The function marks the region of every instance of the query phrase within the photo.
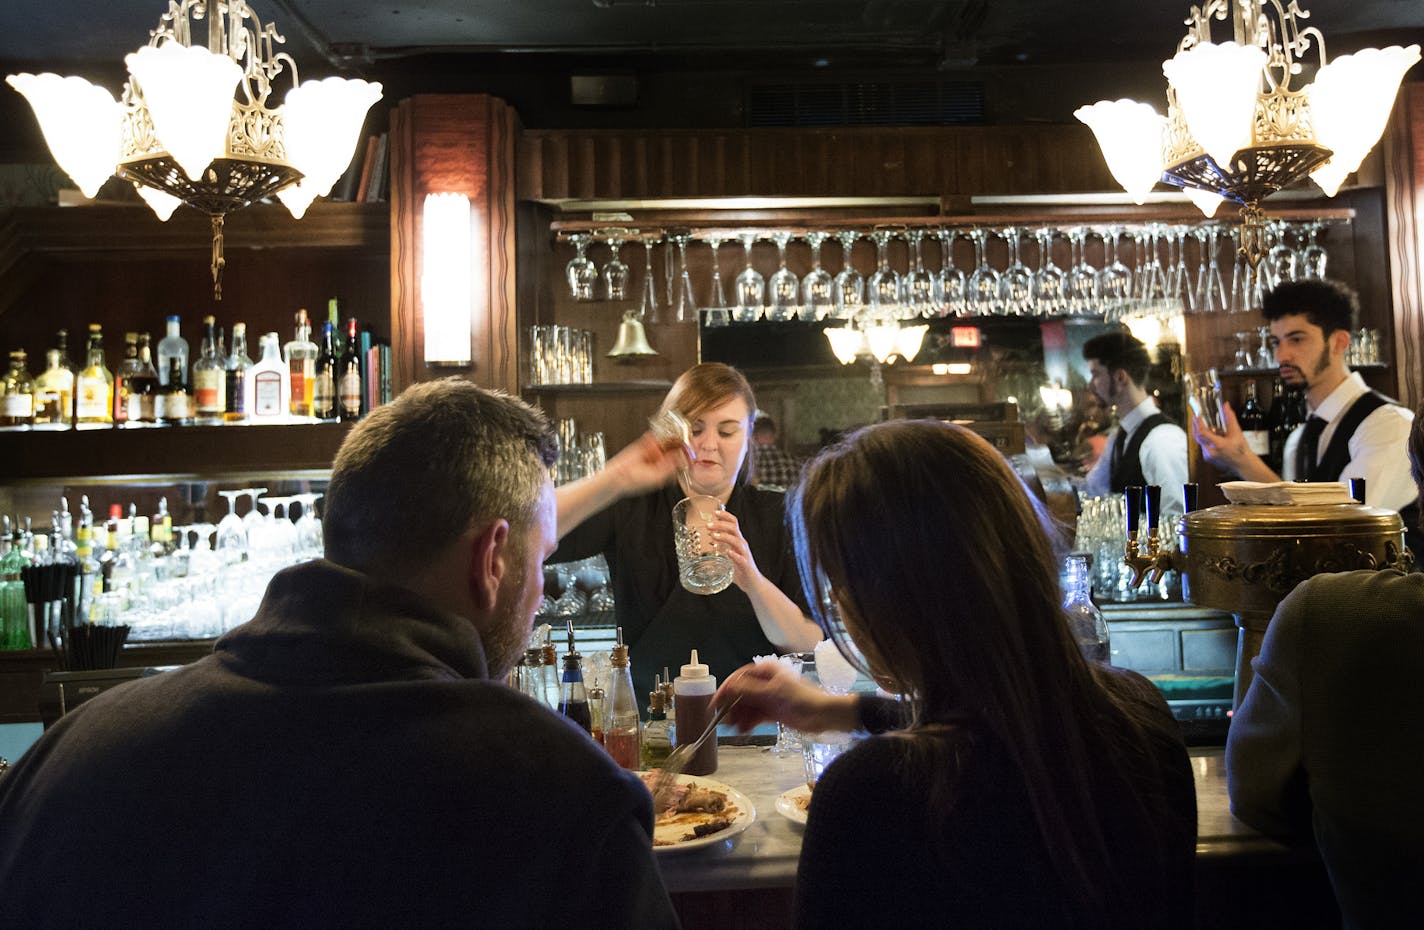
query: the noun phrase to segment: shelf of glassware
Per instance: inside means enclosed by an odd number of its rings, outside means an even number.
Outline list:
[[[293,475],[325,474],[352,423],[322,422],[280,425],[183,426],[129,429],[100,428],[94,429],[0,431],[0,461],[5,463],[4,483],[43,481],[59,478],[120,482],[136,478],[195,476],[218,480],[227,475],[270,474]]]

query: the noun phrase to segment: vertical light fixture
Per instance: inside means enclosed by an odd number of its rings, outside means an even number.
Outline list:
[[[471,207],[467,195],[452,193],[432,193],[426,195],[423,206],[421,295],[424,336],[424,362],[429,367],[469,367],[472,358],[471,345],[473,277],[475,272],[472,252]]]

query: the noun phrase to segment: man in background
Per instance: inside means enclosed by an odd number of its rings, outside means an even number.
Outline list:
[[[554,495],[548,472],[556,442],[545,416],[520,401],[453,379],[418,385],[361,421],[345,440],[333,465],[323,522],[326,558],[289,568],[274,576],[255,617],[218,640],[214,653],[196,663],[108,690],[62,717],[0,782],[0,914],[14,927],[425,927],[676,926],[676,920],[651,853],[651,795],[572,724],[502,683],[525,647],[542,589],[542,563],[556,543]]]
[[[1108,434],[1105,450],[1085,478],[1085,490],[1090,497],[1122,492],[1127,487],[1137,485],[1160,485],[1162,517],[1173,521],[1184,512],[1183,484],[1188,480],[1186,432],[1162,413],[1147,388],[1151,361],[1145,344],[1125,331],[1105,333],[1085,342],[1082,353],[1090,368],[1090,389],[1100,402],[1115,409],[1118,425]]]
[[[777,425],[771,417],[764,414],[758,414],[755,418],[753,428],[753,456],[754,474],[752,483],[759,487],[785,490],[796,483],[800,472],[800,465],[796,458],[780,447]]]

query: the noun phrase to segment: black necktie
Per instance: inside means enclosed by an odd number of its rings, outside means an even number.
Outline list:
[[[1297,479],[1308,481],[1312,480],[1318,463],[1318,442],[1327,422],[1314,414],[1307,419],[1296,453]]]
[[[1110,475],[1115,475],[1120,467],[1123,452],[1125,448],[1127,436],[1127,432],[1120,424],[1114,439],[1110,457]]]

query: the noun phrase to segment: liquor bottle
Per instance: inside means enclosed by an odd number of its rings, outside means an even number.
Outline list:
[[[232,336],[232,350],[226,361],[225,398],[224,421],[232,423],[246,422],[250,414],[251,387],[249,383],[249,376],[253,363],[247,353],[245,327],[244,323],[238,322],[233,325]]]
[[[339,365],[339,371],[337,397],[340,419],[345,420],[355,420],[361,418],[363,403],[363,383],[357,320],[353,317],[348,319],[346,343]]]
[[[336,419],[338,414],[336,394],[337,376],[337,365],[334,329],[331,322],[323,323],[321,344],[314,368],[313,414],[317,419],[330,420]]]
[[[313,417],[313,402],[315,371],[318,348],[311,340],[311,329],[306,309],[298,309],[296,316],[295,338],[285,345],[285,356],[290,378],[290,411],[293,416],[304,418]]]
[[[15,650],[28,649],[38,644],[33,643],[30,636],[29,606],[27,602],[23,579],[23,571],[29,564],[29,559],[25,556],[20,533],[17,527],[10,536],[10,546],[0,557],[0,649]]]
[[[160,388],[159,374],[152,362],[151,336],[147,333],[139,335],[137,369],[126,381],[127,401],[127,415],[130,425],[153,425],[158,419],[156,406]]]
[[[334,333],[340,333],[340,323],[337,298],[330,298],[328,302],[328,318],[327,322],[331,325]],[[342,342],[338,336],[334,348],[334,354],[339,363],[344,353],[344,347]]]
[[[165,387],[169,385],[169,378],[175,370],[180,373],[185,386],[187,385],[187,378],[189,354],[189,344],[180,334],[180,316],[170,314],[166,319],[166,334],[158,345],[158,356],[157,363],[160,376],[160,383]],[[180,365],[175,369],[171,364],[171,360],[176,357],[180,360]]]
[[[129,392],[128,379],[139,372],[139,365],[137,345],[137,334],[133,332],[126,332],[124,338],[124,356],[115,372],[113,398],[113,421],[116,427],[125,427],[129,418]]]
[[[592,733],[592,720],[582,673],[581,656],[575,649],[573,622],[569,619],[568,626],[569,651],[564,657],[558,711],[578,725],[586,732]]]
[[[605,701],[604,724],[604,746],[615,762],[624,769],[633,770],[640,768],[642,758],[641,741],[641,725],[629,662],[628,648],[622,641],[622,632],[620,626],[617,631],[617,642],[610,654],[610,678]]]
[[[35,409],[34,426],[46,429],[70,428],[73,424],[74,373],[64,366],[61,352],[58,348],[46,351],[46,368],[35,381],[34,405]]]
[[[60,355],[61,363],[63,367],[77,377],[82,368],[70,357],[67,343],[68,329],[59,329],[56,334],[56,348]]]
[[[289,369],[283,361],[278,333],[270,332],[260,338],[261,358],[251,369],[252,399],[251,418],[253,422],[273,423],[286,421],[289,417],[291,384]]]
[[[1271,431],[1264,411],[1261,406],[1257,397],[1257,386],[1255,380],[1246,380],[1245,385],[1245,399],[1237,418],[1248,448],[1264,459],[1271,455]]]
[[[195,422],[210,424],[222,422],[226,398],[225,380],[226,376],[223,360],[220,356],[214,316],[208,315],[203,318],[204,328],[199,357],[192,367],[193,394]]]
[[[29,428],[34,419],[34,382],[27,369],[27,354],[22,348],[10,352],[10,367],[0,384],[0,427],[17,428]]]
[[[112,373],[106,368],[102,334],[102,327],[98,324],[90,324],[89,332],[88,363],[76,378],[75,401],[75,418],[77,426],[112,426],[112,399],[114,380]]]
[[[160,497],[157,511],[150,520],[150,536],[152,543],[150,549],[155,557],[164,557],[172,554],[174,548],[172,526],[172,517],[168,510],[166,497]]]
[[[86,618],[90,615],[95,580],[99,577],[100,565],[93,552],[94,542],[93,514],[86,494],[81,499],[79,520],[75,536],[79,572],[76,582],[75,608],[77,617]]]
[[[192,424],[192,401],[185,382],[182,359],[175,355],[168,358],[169,374],[167,385],[161,388],[155,408],[155,413],[160,421],[172,426],[183,426]]]
[[[1284,443],[1290,432],[1287,426],[1288,408],[1283,382],[1278,376],[1273,379],[1271,404],[1267,413],[1270,436],[1270,454],[1267,461],[1268,465],[1279,474],[1282,466]]]
[[[1063,591],[1064,595],[1063,607],[1073,634],[1084,658],[1090,661],[1111,664],[1111,654],[1109,628],[1102,613],[1091,599],[1091,575],[1088,569],[1088,557],[1083,554],[1071,554],[1064,559]]]

